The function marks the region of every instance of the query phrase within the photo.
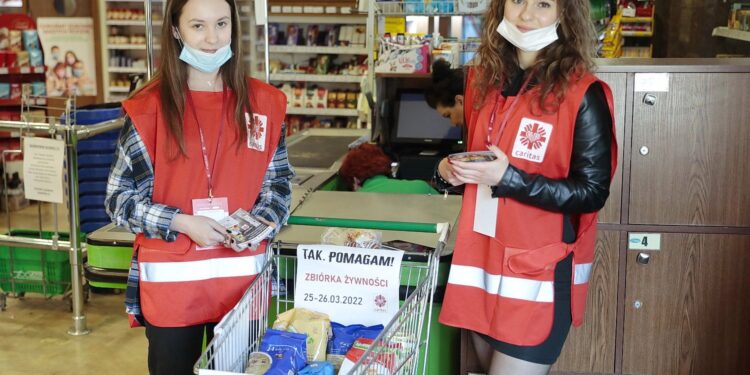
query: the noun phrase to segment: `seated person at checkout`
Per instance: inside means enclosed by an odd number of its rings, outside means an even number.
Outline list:
[[[425,99],[429,106],[434,109],[442,116],[450,120],[453,125],[463,127],[464,123],[464,74],[463,69],[451,69],[450,63],[444,60],[437,60],[432,65],[432,80],[431,85],[425,90]]]
[[[391,159],[375,144],[362,144],[348,152],[338,172],[340,178],[348,190],[363,192],[409,194],[437,194],[439,193],[426,182],[421,180],[403,180],[390,178],[391,168]]]

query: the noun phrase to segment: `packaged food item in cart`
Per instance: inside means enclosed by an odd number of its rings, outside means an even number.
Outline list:
[[[267,353],[261,352],[251,352],[248,359],[248,364],[245,370],[244,374],[255,375],[264,375],[270,369],[272,364],[272,360],[271,356]]]
[[[274,329],[268,329],[261,342],[260,347],[260,351],[268,354],[271,359],[271,363],[270,368],[263,374],[270,375],[282,375],[295,374],[306,365],[307,352],[306,347],[307,336],[305,334],[282,331]]]
[[[362,338],[375,339],[383,329],[383,325],[377,325],[368,327],[360,324],[346,326],[332,321],[332,337],[329,343],[327,359],[338,370],[341,366],[347,353],[357,339]]]
[[[301,370],[298,374],[301,375],[334,375],[334,368],[332,364],[328,362],[324,361],[320,361],[318,362],[313,362],[309,364]]]
[[[394,368],[397,364],[397,352],[403,349],[397,344],[384,345],[384,347],[372,358],[364,360],[363,364],[368,371],[367,374],[372,373],[386,375],[391,375]],[[373,344],[374,339],[358,338],[352,347],[346,355],[345,359],[337,375],[346,375],[352,370],[354,366],[365,353]]]
[[[382,235],[382,232],[364,229],[334,228],[328,228],[321,236],[321,240],[323,244],[354,247],[361,248],[368,248],[373,249],[380,248]]]
[[[328,340],[331,336],[331,325],[329,315],[302,308],[293,308],[279,315],[273,325],[273,329],[299,333],[303,333],[307,335],[307,360],[310,362],[326,360],[326,352]]]
[[[230,236],[230,239],[226,245],[238,252],[257,245],[266,238],[273,228],[255,218],[243,209],[238,209],[232,214],[220,220],[219,223],[226,228],[227,232]]]

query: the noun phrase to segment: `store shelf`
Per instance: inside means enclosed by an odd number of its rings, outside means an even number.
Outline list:
[[[130,91],[129,87],[123,87],[116,86],[112,87],[109,87],[108,90],[111,93],[127,93]]]
[[[145,51],[147,47],[145,44],[108,44],[106,49],[113,50],[143,50]],[[154,49],[160,49],[160,45],[154,45]]]
[[[16,99],[0,99],[0,106],[6,107],[9,106],[21,106],[22,102],[20,98]],[[30,99],[29,100],[29,104],[34,105],[46,105],[46,99],[44,98],[32,98]]]
[[[0,75],[6,75],[29,74],[43,74],[46,70],[46,66],[42,66],[38,67],[28,67],[14,68],[0,67]]]
[[[125,67],[110,67],[106,70],[110,73],[146,73],[147,71],[146,67],[141,68]]]
[[[326,75],[304,74],[278,73],[280,74],[271,74],[270,77],[271,81],[288,81],[311,82],[348,83],[359,83],[363,76],[355,75]]]
[[[621,34],[625,37],[644,37],[644,38],[653,36],[653,31],[622,31]]]
[[[105,2],[112,3],[138,3],[143,4],[144,1],[142,0],[105,0]],[[166,1],[164,0],[150,0],[154,3],[160,3]]]
[[[722,37],[750,42],[750,31],[744,31],[733,29],[726,27],[717,27],[713,29],[712,36],[718,36]]]
[[[650,23],[654,21],[653,17],[627,17],[623,16],[622,18],[621,16],[621,23]]]
[[[459,11],[457,2],[446,1],[444,2],[434,2],[430,4],[402,1],[374,1],[375,11],[378,16],[438,16],[442,17],[471,15],[480,16],[482,13],[468,13]]]
[[[145,26],[145,20],[107,20],[107,26]],[[162,20],[152,21],[152,26],[162,26]]]
[[[277,23],[311,24],[359,24],[363,25],[366,24],[367,14],[355,15],[338,15],[328,14],[324,15],[318,14],[301,14],[295,15],[287,14],[269,13],[270,22]]]
[[[378,78],[402,78],[417,79],[430,78],[432,77],[431,73],[388,73],[376,72],[375,75]]]
[[[270,48],[270,52],[275,53],[312,54],[337,54],[360,55],[367,55],[368,53],[367,49],[363,47],[348,47],[335,46],[331,47],[327,46],[298,46],[276,45],[272,45]],[[258,48],[262,50],[262,46]]]
[[[288,107],[287,112],[288,115],[299,115],[322,116],[340,116],[355,117],[359,115],[358,111],[355,109],[324,108],[310,108]]]

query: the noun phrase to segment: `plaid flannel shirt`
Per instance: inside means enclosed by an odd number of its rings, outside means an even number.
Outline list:
[[[181,213],[178,208],[152,202],[154,171],[146,147],[131,120],[127,117],[119,137],[118,146],[109,176],[105,201],[105,210],[115,224],[126,228],[134,233],[142,233],[148,238],[160,238],[169,242],[174,241],[179,234],[169,228],[176,214]],[[282,124],[282,133],[277,149],[264,177],[260,193],[250,213],[277,225],[268,238],[276,235],[288,218],[291,199],[291,180],[295,174],[289,162],[285,140],[285,124]],[[128,277],[125,304],[127,313],[135,315],[142,324],[138,287],[139,275],[137,252],[132,258]]]

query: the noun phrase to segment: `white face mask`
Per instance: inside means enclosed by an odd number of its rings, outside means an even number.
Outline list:
[[[516,26],[503,19],[497,28],[496,31],[509,42],[518,48],[526,52],[536,52],[546,47],[558,39],[557,30],[559,21],[549,26],[525,32],[521,32]]]

